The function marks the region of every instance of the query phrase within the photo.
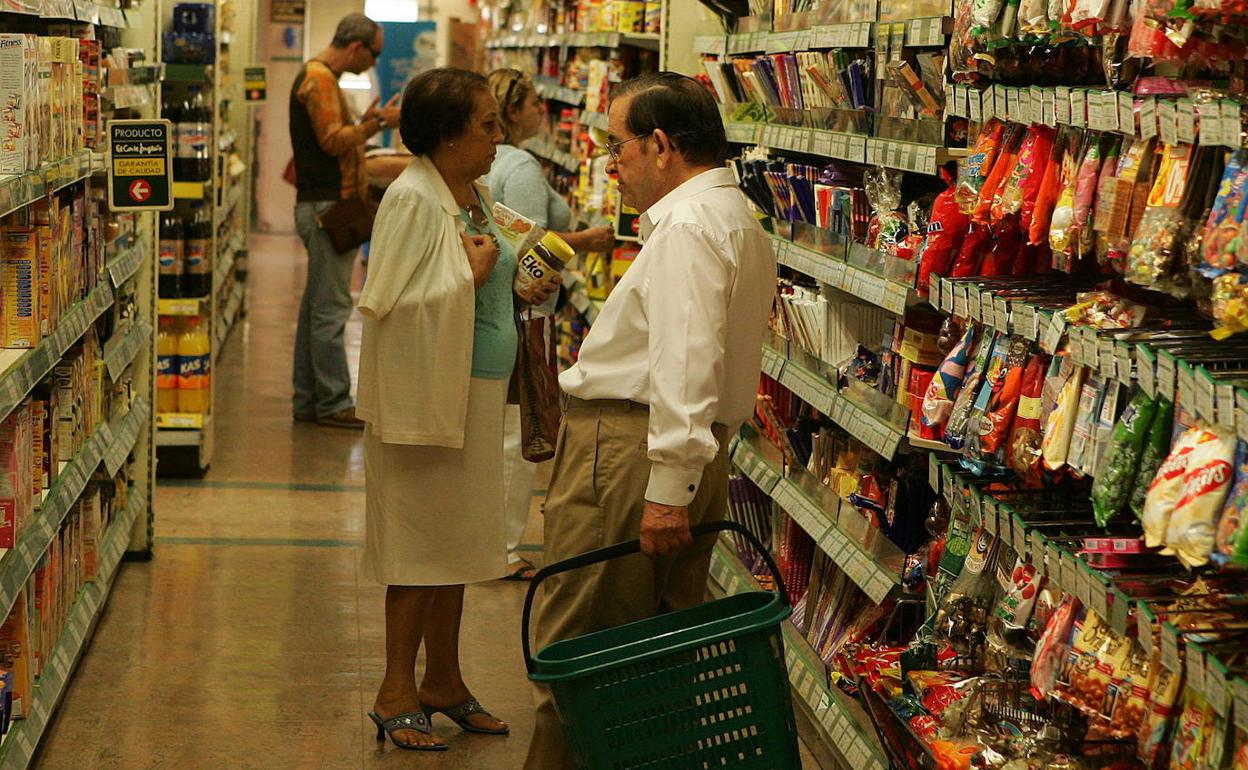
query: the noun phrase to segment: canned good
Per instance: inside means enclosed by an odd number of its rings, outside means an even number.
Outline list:
[[[574,250],[561,238],[553,232],[547,232],[536,245],[520,256],[513,286],[514,292],[522,299],[530,303],[534,303],[540,288],[559,275],[566,265],[575,255]]]

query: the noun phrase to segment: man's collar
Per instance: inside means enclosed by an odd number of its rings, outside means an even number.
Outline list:
[[[665,195],[642,214],[639,220],[640,233],[643,240],[648,237],[658,223],[682,200],[716,187],[728,186],[735,187],[736,183],[732,170],[726,167],[719,167],[702,172],[688,179]]]

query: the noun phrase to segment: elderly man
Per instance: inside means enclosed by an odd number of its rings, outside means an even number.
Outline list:
[[[690,525],[721,520],[727,511],[728,438],[752,412],[758,383],[762,341],[774,292],[775,260],[769,242],[724,163],[728,145],[716,104],[705,88],[692,78],[660,72],[621,84],[610,105],[608,147],[623,201],[641,212],[642,251],[614,290],[582,346],[578,363],[559,378],[569,398],[546,505],[544,546],[549,563],[640,535],[644,556],[629,557],[549,578],[535,631],[538,646],[700,603],[705,595],[712,539],[692,544]],[[548,689],[537,687],[537,725],[525,770],[561,770],[574,767]]]
[[[366,195],[364,158],[366,141],[384,127],[396,127],[399,119],[398,95],[380,109],[375,102],[356,123],[337,81],[345,71],[358,75],[374,66],[384,47],[384,31],[364,14],[354,13],[341,18],[331,44],[306,63],[293,83],[289,105],[291,138],[295,164],[297,196],[295,215],[296,227],[308,253],[307,280],[300,307],[295,342],[293,381],[293,416],[296,421],[313,421],[326,426],[360,429],[364,423],[356,417],[350,394],[351,382],[344,341],[345,326],[352,308],[350,286],[356,250],[338,252],[316,218],[338,201]]]

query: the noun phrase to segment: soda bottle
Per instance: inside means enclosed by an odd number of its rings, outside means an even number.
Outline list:
[[[211,224],[207,217],[207,208],[202,206],[196,209],[192,219],[184,225],[185,246],[182,276],[182,292],[184,297],[207,297],[211,292],[211,265],[208,255],[211,231]]]
[[[211,107],[202,89],[197,87],[191,89],[191,108],[193,116],[193,121],[197,135],[196,140],[190,148],[193,152],[193,172],[197,181],[207,181],[211,179],[212,172],[211,159],[212,128],[213,116]]]
[[[179,355],[181,326],[177,317],[160,317],[158,323],[156,388],[157,386],[157,411],[161,413],[172,413],[179,411],[179,374],[180,370]]]
[[[202,90],[198,88],[191,88],[177,110],[178,120],[176,129],[177,139],[177,150],[174,168],[176,179],[180,181],[208,181],[210,174],[209,142],[211,134],[211,114],[206,105]]]
[[[167,212],[161,215],[160,228],[159,257],[159,296],[165,298],[176,298],[182,296],[182,278],[184,269],[185,247],[183,226],[179,218],[172,212]]]
[[[170,147],[173,158],[173,166],[175,178],[182,178],[179,174],[180,148],[178,133],[180,127],[181,115],[180,105],[170,92],[165,92],[162,97],[162,117],[170,121],[171,125],[170,138]]]
[[[205,315],[188,318],[178,339],[179,374],[178,379],[178,412],[207,414],[211,401],[210,376],[211,357],[210,338],[208,328],[208,320]]]

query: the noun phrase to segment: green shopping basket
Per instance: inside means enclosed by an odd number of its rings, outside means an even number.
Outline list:
[[[795,770],[800,764],[780,623],[791,614],[782,580],[771,556],[751,532],[733,521],[693,526],[694,537],[728,529],[745,536],[766,560],[779,592],[752,591],[554,643],[532,656],[529,639],[531,609],[540,583],[550,576],[641,551],[639,541],[620,543],[546,566],[533,577],[522,618],[523,649],[530,679],[550,685],[559,719],[578,767],[584,770],[688,770],[716,768],[743,770]]]

